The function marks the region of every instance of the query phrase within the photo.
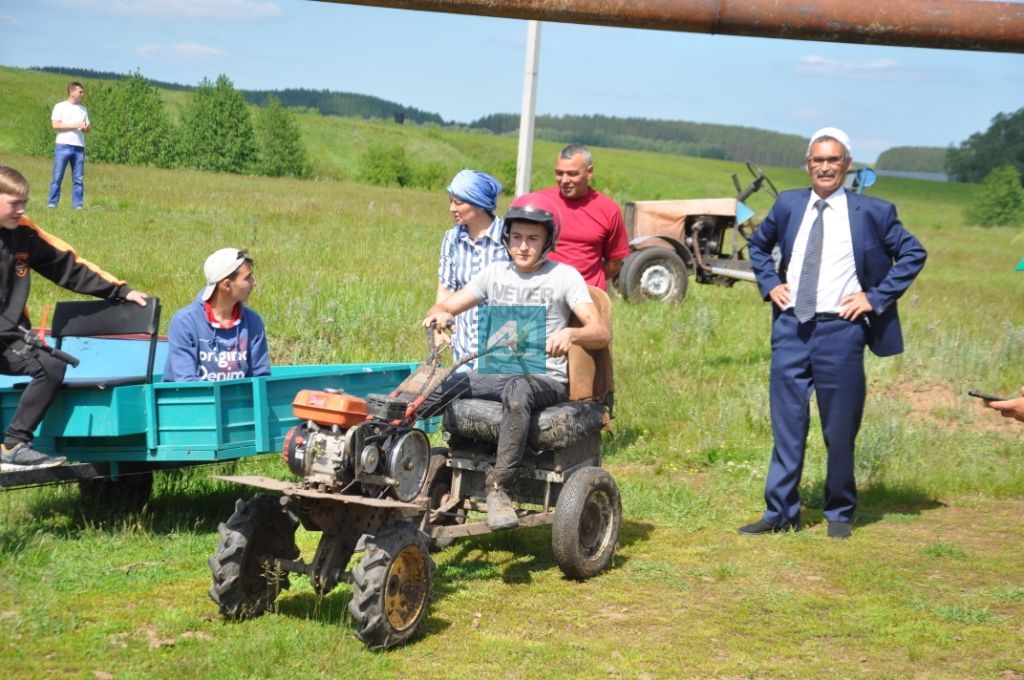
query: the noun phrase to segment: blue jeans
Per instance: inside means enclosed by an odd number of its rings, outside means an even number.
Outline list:
[[[55,149],[53,171],[48,202],[50,206],[55,207],[59,204],[61,186],[67,164],[71,164],[73,185],[72,194],[73,206],[80,209],[83,205],[84,191],[84,177],[85,151],[84,147],[65,144],[56,144]]]

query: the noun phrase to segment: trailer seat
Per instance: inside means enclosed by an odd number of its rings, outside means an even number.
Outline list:
[[[527,447],[535,453],[566,448],[581,441],[593,433],[609,428],[614,388],[610,345],[596,350],[588,350],[574,345],[568,354],[569,401],[548,408],[532,415]],[[457,399],[448,406],[444,413],[443,426],[452,437],[496,444],[502,417],[502,403],[495,401],[476,399]],[[601,318],[611,327],[611,304],[606,292],[596,287],[588,287]],[[574,318],[571,325],[580,326],[580,322]]]
[[[58,349],[62,347],[64,339],[69,337],[102,339],[111,336],[145,336],[149,341],[148,357],[145,366],[138,366],[138,372],[130,372],[126,375],[98,378],[66,379],[63,389],[86,389],[111,387],[123,385],[148,383],[152,380],[157,343],[161,306],[158,298],[148,298],[146,307],[131,302],[106,300],[74,301],[59,302],[55,305],[51,334]]]

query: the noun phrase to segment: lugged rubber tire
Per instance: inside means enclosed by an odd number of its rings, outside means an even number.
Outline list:
[[[362,559],[352,572],[353,595],[349,605],[349,611],[353,619],[356,636],[371,649],[385,649],[404,642],[414,634],[429,608],[431,580],[435,565],[429,553],[429,537],[409,521],[399,521],[374,536],[366,535],[363,540],[365,551]]]
[[[287,573],[269,573],[260,563],[268,558],[296,559],[300,553],[294,538],[299,523],[295,513],[280,504],[280,497],[266,494],[258,494],[247,502],[240,499],[236,502],[235,511],[227,521],[219,525],[220,539],[215,553],[208,561],[214,579],[208,595],[218,605],[223,618],[241,620],[258,616],[272,606],[280,591],[290,586]]]
[[[552,530],[552,545],[555,561],[566,576],[579,581],[593,577],[608,568],[613,558],[618,541],[621,524],[621,503],[619,491],[613,478],[602,468],[591,466],[582,468],[571,475],[558,496]]]

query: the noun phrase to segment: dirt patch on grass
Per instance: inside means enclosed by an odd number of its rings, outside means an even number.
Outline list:
[[[938,383],[917,384],[911,383],[896,383],[881,389],[887,402],[905,403],[909,408],[906,419],[948,429],[964,427],[979,431],[1002,432],[1021,426],[1016,421],[1002,417],[996,412],[986,407],[981,400],[967,397],[959,390],[948,384]]]

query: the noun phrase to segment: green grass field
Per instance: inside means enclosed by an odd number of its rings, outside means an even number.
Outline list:
[[[814,419],[804,477],[805,532],[746,539],[734,529],[758,515],[771,438],[768,421],[769,310],[749,283],[727,288],[694,285],[681,305],[615,303],[616,417],[604,447],[606,464],[623,492],[624,526],[613,569],[584,584],[565,580],[552,560],[549,528],[465,540],[438,554],[432,610],[412,644],[384,653],[368,653],[350,631],[347,585],[319,600],[302,576],[280,598],[280,611],[246,623],[224,623],[206,594],[218,524],[245,490],[209,480],[210,468],[157,476],[153,500],[143,513],[127,515],[82,506],[75,486],[0,493],[0,667],[5,677],[366,677],[639,678],[718,677],[1016,678],[1024,675],[1024,567],[1021,562],[1024,467],[1020,423],[1005,421],[965,395],[968,389],[1010,393],[1024,380],[1024,276],[1012,269],[1024,253],[1024,239],[1016,230],[972,228],[961,215],[973,187],[884,179],[870,193],[895,201],[905,222],[930,251],[929,263],[901,305],[908,352],[894,359],[868,359],[869,394],[858,454],[861,503],[852,541],[829,541],[820,513],[825,451]],[[259,284],[251,302],[268,323],[275,363],[417,360],[426,353],[417,323],[433,298],[437,249],[448,220],[445,192],[383,189],[331,178],[305,182],[90,164],[85,212],[43,208],[50,160],[19,155],[8,128],[0,123],[0,161],[25,171],[35,188],[29,214],[88,258],[162,300],[168,313],[196,295],[203,257],[222,245],[250,248]],[[620,200],[729,195],[736,164],[598,148],[598,183]],[[406,126],[397,131],[407,148],[485,169],[514,152],[514,142],[502,138]],[[304,134],[316,136],[314,161],[349,178],[356,140],[396,130],[394,124],[303,118]],[[71,297],[37,276],[32,309]],[[537,146],[535,184],[544,185],[556,145]],[[280,458],[269,456],[230,468],[281,475]],[[768,168],[779,189],[801,185],[799,171]],[[309,556],[319,536],[299,530],[300,547]],[[760,195],[753,205],[762,212],[770,200]]]

